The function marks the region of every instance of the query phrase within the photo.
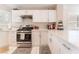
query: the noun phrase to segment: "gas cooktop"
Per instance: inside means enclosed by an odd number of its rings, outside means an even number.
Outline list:
[[[16,30],[18,31],[30,31],[34,28],[31,26],[27,26],[25,27],[23,27]]]

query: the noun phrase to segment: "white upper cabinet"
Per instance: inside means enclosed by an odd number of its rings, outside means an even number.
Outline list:
[[[12,10],[12,22],[22,22],[22,18],[19,16],[26,15],[32,15],[33,17],[33,22],[52,22],[56,21],[56,10]]]
[[[9,21],[9,12],[4,10],[0,10],[0,24],[7,24]]]
[[[56,10],[35,10],[35,12],[33,14],[33,22],[52,22],[56,21]]]
[[[12,10],[12,22],[22,22],[22,20],[20,16],[25,15],[33,15],[34,10]]]
[[[35,10],[33,14],[33,22],[48,22],[48,10]]]
[[[18,22],[22,22],[22,21],[21,17],[20,17],[23,12],[18,10],[12,10],[12,22],[14,23]]]
[[[34,11],[35,10],[14,10],[12,11],[18,14],[16,15],[20,15],[18,16],[23,15],[32,15]]]
[[[39,47],[40,43],[40,34],[39,30],[34,30],[36,31],[32,31],[32,46],[34,46]]]
[[[56,15],[56,10],[49,10],[49,21],[47,22],[55,22],[57,20]]]

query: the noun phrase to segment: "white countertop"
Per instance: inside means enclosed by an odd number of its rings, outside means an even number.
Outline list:
[[[53,34],[58,36],[62,38],[63,39],[68,40],[68,31],[62,30],[54,30],[42,29],[34,29],[31,31],[35,32],[33,31],[48,31],[48,33],[53,33]]]
[[[17,30],[5,29],[0,29],[0,31],[15,31]]]
[[[64,30],[48,30],[48,32],[61,38],[68,41],[68,31]]]
[[[79,53],[79,49],[70,43],[66,40],[62,39],[66,37],[63,37],[65,33],[65,32],[60,31],[62,32],[56,31],[55,30],[52,34],[52,35],[48,40],[48,44],[52,53],[59,54],[75,54]],[[51,32],[51,31],[50,30],[50,32]],[[59,36],[59,34],[60,34],[60,35]],[[63,35],[62,36],[62,34],[63,34]]]
[[[48,29],[34,29],[31,31],[48,31]]]

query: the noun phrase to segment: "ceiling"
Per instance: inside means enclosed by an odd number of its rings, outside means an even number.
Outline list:
[[[14,8],[25,10],[30,9],[56,9],[56,4],[0,4],[0,9],[7,10],[12,10]]]

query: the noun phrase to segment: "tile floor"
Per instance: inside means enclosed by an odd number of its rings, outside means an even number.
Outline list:
[[[14,54],[31,54],[32,48],[31,44],[30,46],[31,47],[22,45],[16,49],[13,53]],[[48,45],[44,46],[40,46],[39,49],[39,54],[51,54],[51,52]]]
[[[12,53],[14,54],[31,54],[32,46],[32,44],[19,44],[18,48]]]
[[[44,46],[40,46],[39,53],[42,54],[51,54],[51,53],[50,49],[48,45]]]
[[[18,48],[12,53],[15,54],[31,54],[31,52],[32,48]]]

